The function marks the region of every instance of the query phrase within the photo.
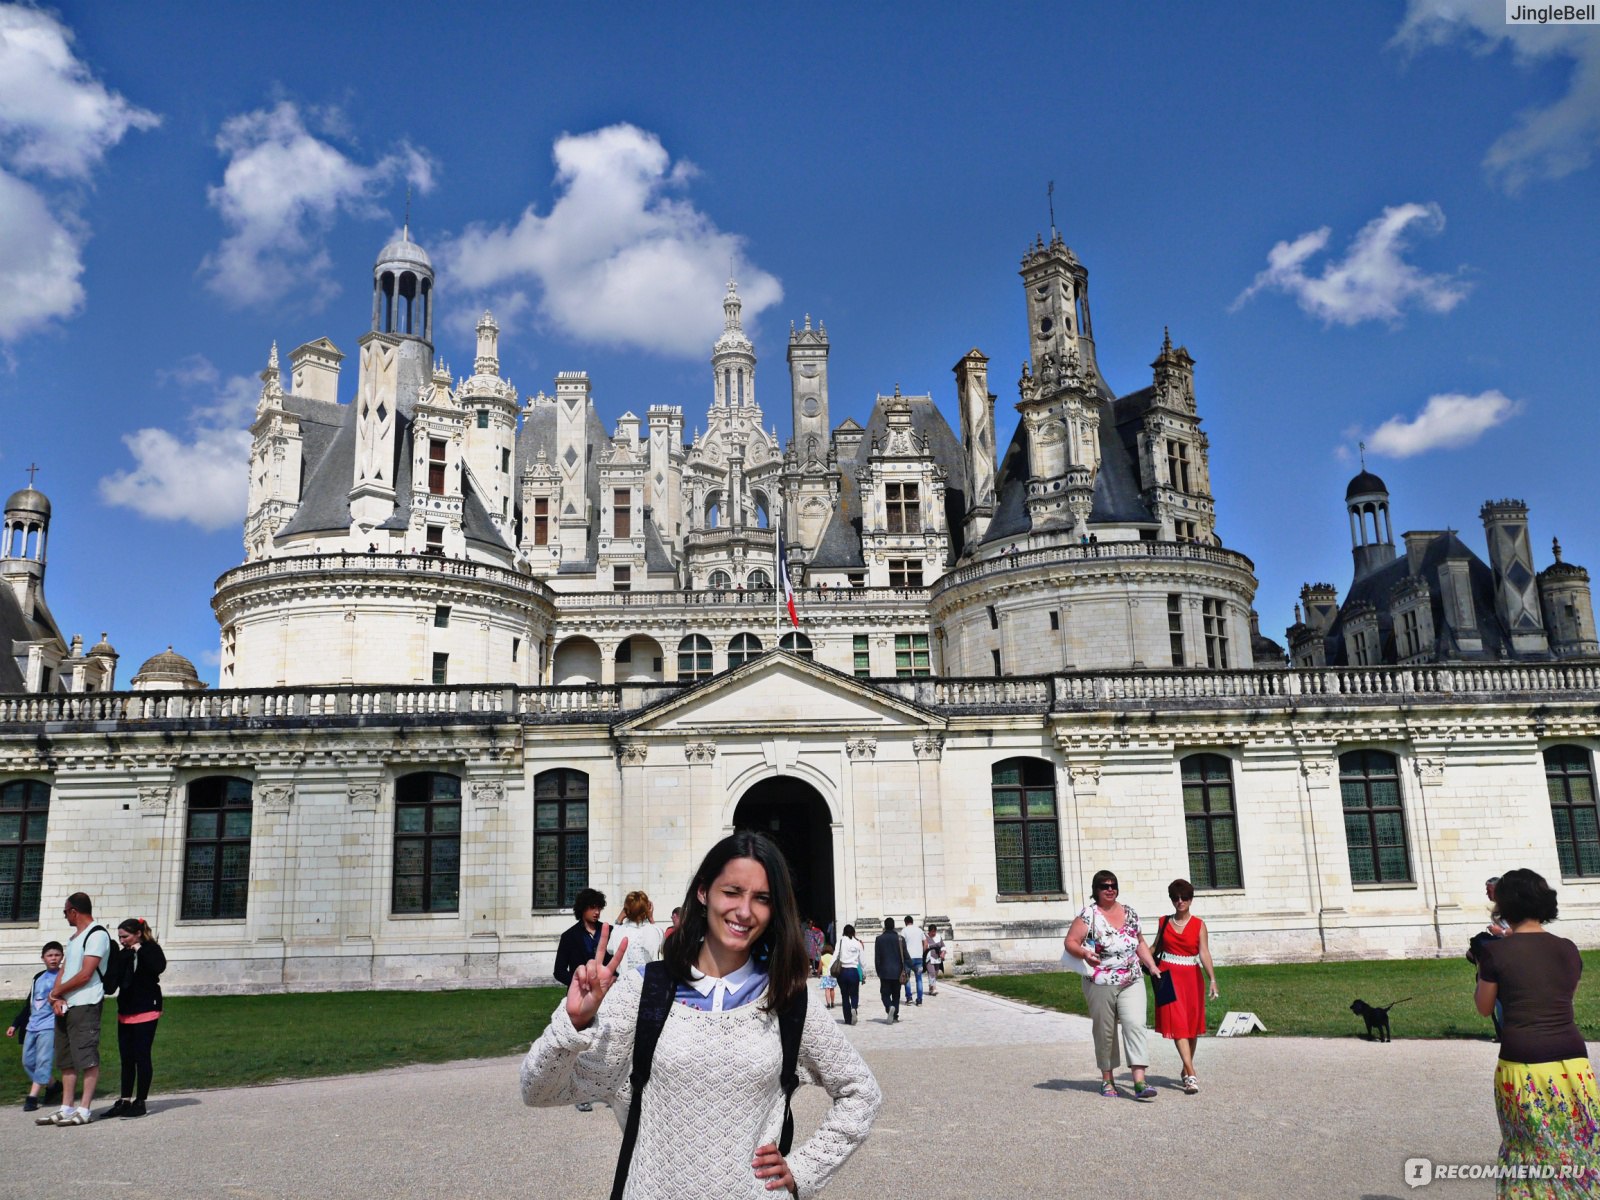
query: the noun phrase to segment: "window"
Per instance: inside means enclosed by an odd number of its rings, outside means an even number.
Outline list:
[[[514,664],[519,661],[519,657],[521,640],[519,637],[513,637],[511,647],[511,660]]]
[[[542,909],[570,909],[579,891],[588,885],[588,776],[577,770],[562,768],[541,772],[534,779],[535,825],[534,863],[534,907]]]
[[[1396,757],[1377,750],[1358,750],[1339,756],[1340,780],[1352,883],[1408,883],[1412,881],[1404,824],[1404,815]]]
[[[991,649],[993,673],[997,677],[1002,676],[1001,653],[999,649]]]
[[[539,498],[534,500],[534,534],[533,541],[535,545],[549,545],[549,500],[545,498]]]
[[[852,642],[853,672],[856,677],[866,678],[871,676],[870,647],[868,635],[853,635]]]
[[[931,675],[928,645],[928,634],[895,634],[895,668],[897,677],[912,677],[927,676]]]
[[[1228,641],[1223,601],[1207,599],[1201,602],[1208,668],[1225,669],[1229,666],[1228,655]]]
[[[1185,663],[1184,637],[1180,594],[1167,594],[1167,615],[1171,660],[1171,665],[1175,667],[1183,667]]]
[[[442,495],[445,493],[446,442],[440,439],[429,439],[429,462],[428,466],[429,494]]]
[[[683,680],[696,680],[708,678],[712,675],[712,648],[708,639],[700,635],[688,635],[680,641],[678,649],[678,677]]]
[[[631,565],[614,565],[612,570],[613,578],[613,588],[615,592],[627,592],[631,590]]]
[[[986,607],[989,623],[990,630],[998,630],[1000,626],[996,606],[990,605]]]
[[[1221,755],[1202,754],[1186,757],[1181,764],[1181,778],[1189,864],[1189,878],[1198,889],[1238,888],[1243,886],[1237,840],[1237,830],[1230,761]]]
[[[923,587],[923,560],[901,559],[889,559],[889,581],[891,587]]]
[[[435,608],[433,625],[438,628],[446,628],[450,625],[451,607],[447,605],[440,605]]]
[[[216,776],[196,779],[187,786],[188,801],[181,917],[185,920],[244,920],[247,914],[247,902],[252,814],[252,784],[248,779]]]
[[[510,460],[511,454],[510,450],[502,447],[500,461],[500,469],[502,473],[510,473]]]
[[[1361,666],[1370,665],[1370,656],[1368,634],[1364,631],[1357,631],[1353,637],[1353,645],[1355,661],[1354,665]]]
[[[1419,621],[1417,610],[1411,609],[1401,613],[1401,656],[1407,659],[1421,653],[1422,645]]]
[[[617,648],[615,660],[618,664],[631,664],[632,660],[632,641],[629,639],[620,643]]]
[[[437,555],[443,555],[443,527],[438,525],[427,525],[426,530],[426,538],[425,553]]]
[[[1555,828],[1556,843],[1562,875],[1567,878],[1600,876],[1600,829],[1597,825],[1597,814],[1591,754],[1581,746],[1553,746],[1544,752],[1545,772]]]
[[[1053,765],[1044,759],[1016,758],[996,763],[992,769],[992,801],[995,837],[997,888],[1002,895],[1048,894],[1061,892],[1060,854]]]
[[[614,491],[613,508],[614,527],[613,534],[615,538],[631,538],[631,510],[630,491],[626,489],[618,489]]]
[[[40,781],[22,780],[0,786],[0,922],[37,922],[39,918],[42,876],[50,796],[50,786]]]
[[[1060,613],[1056,610],[1052,610],[1049,614],[1049,628],[1053,631],[1059,631],[1060,627]]]
[[[921,514],[917,484],[891,482],[886,484],[887,531],[894,534],[912,534],[921,532]]]
[[[487,409],[479,408],[476,412],[476,426],[480,429],[487,429],[489,426],[489,413]]]
[[[712,590],[729,590],[732,585],[731,575],[726,571],[720,569],[712,572],[709,578],[709,585]]]
[[[770,590],[773,586],[770,574],[766,570],[757,568],[749,573],[746,585],[748,589],[753,591]]]
[[[1177,440],[1167,439],[1167,453],[1169,485],[1173,489],[1184,492],[1191,492],[1189,452],[1188,444]]]
[[[799,632],[790,632],[781,636],[779,644],[780,648],[807,660],[812,660],[814,656],[812,643],[808,636]]]
[[[432,673],[431,682],[435,685],[444,685],[448,683],[448,653],[433,653],[432,658]]]
[[[1188,520],[1175,520],[1174,525],[1174,531],[1175,541],[1193,543],[1198,541],[1197,526],[1195,522]]]
[[[461,807],[460,778],[443,773],[421,772],[400,777],[396,783],[396,811],[392,910],[397,914],[458,911]]]
[[[754,634],[742,633],[735,636],[728,645],[728,664],[730,669],[738,666],[759,656],[762,649],[760,641]]]
[[[864,572],[849,572],[847,576],[848,583],[851,588],[860,589],[864,589],[866,585],[866,578]]]

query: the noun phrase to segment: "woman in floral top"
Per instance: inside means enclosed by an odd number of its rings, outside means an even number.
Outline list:
[[[1116,1041],[1117,1029],[1121,1025],[1123,1047],[1133,1079],[1133,1098],[1144,1101],[1154,1100],[1157,1092],[1144,1080],[1149,1057],[1146,1052],[1147,1008],[1141,965],[1157,980],[1161,971],[1143,937],[1137,912],[1119,901],[1119,883],[1112,872],[1102,871],[1095,874],[1091,888],[1093,899],[1075,918],[1065,939],[1065,950],[1094,969],[1081,983],[1092,1023],[1096,1057],[1102,1076],[1102,1097],[1119,1098],[1112,1074],[1119,1064]]]

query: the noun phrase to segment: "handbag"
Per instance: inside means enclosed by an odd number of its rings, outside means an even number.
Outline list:
[[[1092,978],[1095,971],[1095,967],[1082,958],[1064,949],[1061,958],[1061,964],[1063,968],[1086,978]],[[1088,931],[1083,944],[1086,948],[1095,940],[1093,936],[1093,916],[1091,915]]]
[[[1175,983],[1170,972],[1164,970],[1161,975],[1154,980],[1154,988],[1155,1004],[1157,1008],[1175,1003],[1177,999]]]

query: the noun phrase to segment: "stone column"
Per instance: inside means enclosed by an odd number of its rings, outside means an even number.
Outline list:
[[[848,795],[854,847],[854,870],[846,900],[855,902],[848,910],[854,914],[850,921],[862,918],[866,912],[882,913],[886,902],[882,888],[883,852],[876,794],[877,776],[875,760],[879,744],[874,736],[859,736],[846,738],[845,751],[849,761],[849,769],[844,776],[844,789]]]
[[[643,879],[648,858],[645,843],[645,808],[647,800],[646,764],[650,748],[648,741],[632,739],[620,742],[617,749],[619,768],[616,853],[613,870],[617,887],[630,880]]]
[[[922,849],[922,892],[920,917],[925,920],[929,912],[948,912],[948,900],[945,883],[945,862],[942,811],[941,765],[944,735],[938,732],[930,732],[913,738],[913,749],[917,762],[918,809],[920,840]]]

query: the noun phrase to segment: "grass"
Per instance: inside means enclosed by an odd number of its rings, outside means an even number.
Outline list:
[[[1332,1037],[1364,1036],[1365,1024],[1348,1009],[1352,1000],[1359,998],[1380,1006],[1404,999],[1391,1013],[1392,1033],[1397,1038],[1488,1038],[1493,1035],[1490,1020],[1478,1016],[1473,1004],[1473,968],[1462,959],[1406,961],[1398,960],[1218,967],[1217,976],[1221,999],[1208,1002],[1209,1029],[1214,1032],[1221,1017],[1230,1010],[1256,1012],[1269,1035]],[[1063,972],[972,977],[961,980],[975,987],[1044,1008],[1087,1016],[1078,975]],[[1584,952],[1585,976],[1574,1001],[1577,1021],[1587,1040],[1600,1040],[1600,987],[1588,983],[1600,969],[1600,951]]]
[[[155,1087],[164,1091],[231,1086],[369,1071],[403,1065],[511,1055],[523,1052],[545,1027],[565,989],[544,987],[494,990],[386,991],[167,998],[154,1049]],[[114,1096],[120,1077],[113,998],[104,1007],[101,1095]],[[29,1083],[20,1066],[20,1040],[0,1041],[0,1100],[26,1093]],[[9,1021],[22,1004],[16,998],[0,1004],[0,1020]]]

